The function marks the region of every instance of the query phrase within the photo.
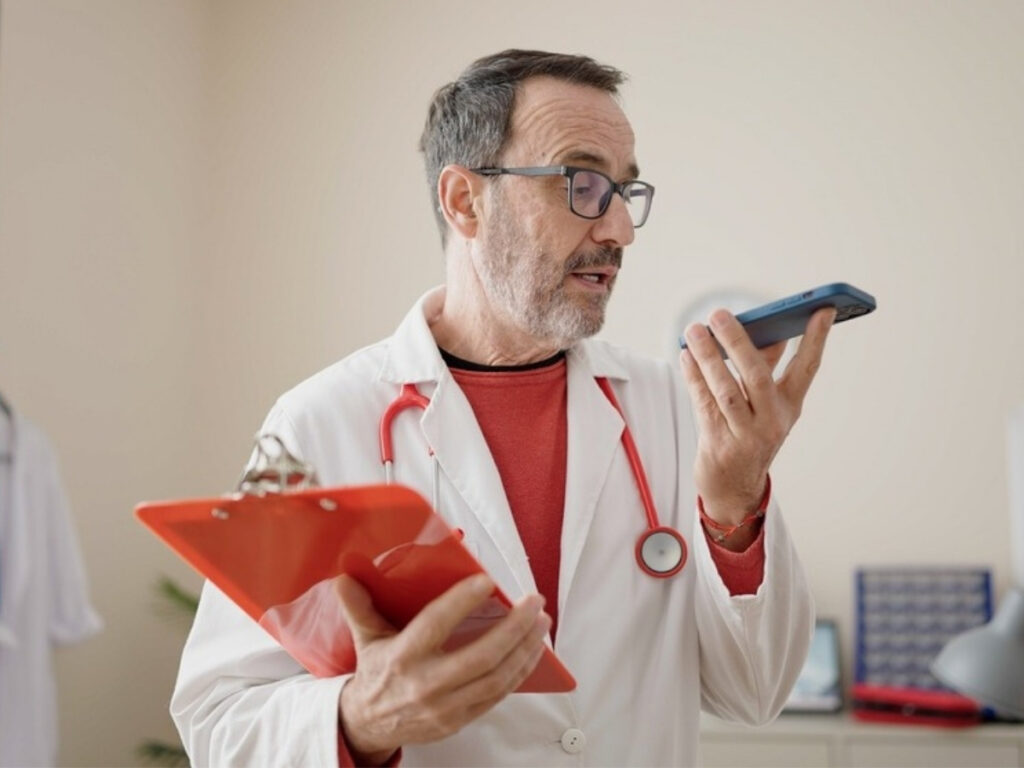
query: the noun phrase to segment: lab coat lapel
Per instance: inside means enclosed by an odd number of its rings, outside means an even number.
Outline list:
[[[446,370],[440,377],[429,407],[425,411],[421,422],[424,433],[438,460],[443,473],[481,523],[513,575],[521,593],[536,592],[535,581],[507,499],[501,478],[484,437],[467,399],[450,374]]]
[[[559,611],[561,616],[582,553],[599,498],[605,485],[612,459],[620,444],[624,421],[597,385],[595,376],[605,376],[611,379],[626,378],[624,369],[598,350],[585,343],[571,349],[568,358],[568,414],[566,483],[559,580]]]
[[[443,286],[425,294],[402,322],[390,342],[390,351],[380,371],[380,379],[396,384],[414,383],[430,401],[421,418],[421,428],[439,463],[442,473],[479,521],[505,562],[521,593],[537,591],[534,579],[505,494],[504,487],[488,446],[469,403],[441,358],[427,320],[441,310],[445,295]],[[504,581],[498,573],[491,574],[500,581]]]

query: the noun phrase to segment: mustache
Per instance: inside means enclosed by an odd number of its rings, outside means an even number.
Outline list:
[[[592,251],[574,254],[565,264],[565,275],[581,269],[596,267],[613,266],[617,269],[621,267],[623,249],[605,246]]]

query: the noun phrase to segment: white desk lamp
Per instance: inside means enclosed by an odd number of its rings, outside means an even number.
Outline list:
[[[966,632],[950,640],[932,664],[931,672],[944,684],[994,709],[1001,714],[1024,718],[1024,407],[1019,407],[1011,414],[1008,432],[1008,460],[1011,519],[1011,547],[1014,582],[992,620],[985,625]]]

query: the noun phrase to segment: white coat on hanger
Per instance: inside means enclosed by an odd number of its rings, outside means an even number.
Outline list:
[[[89,602],[82,561],[59,476],[55,455],[45,434],[15,411],[9,418],[0,412],[8,437],[0,452],[9,452],[11,461],[0,465],[0,766],[55,766],[57,754],[56,693],[52,669],[52,646],[79,642],[101,630],[102,623]]]

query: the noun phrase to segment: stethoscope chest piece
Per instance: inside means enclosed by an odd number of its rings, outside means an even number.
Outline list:
[[[654,577],[666,578],[674,575],[682,569],[686,562],[688,554],[686,542],[679,532],[669,527],[662,526],[646,530],[637,540],[636,549],[636,559],[642,570]]]

